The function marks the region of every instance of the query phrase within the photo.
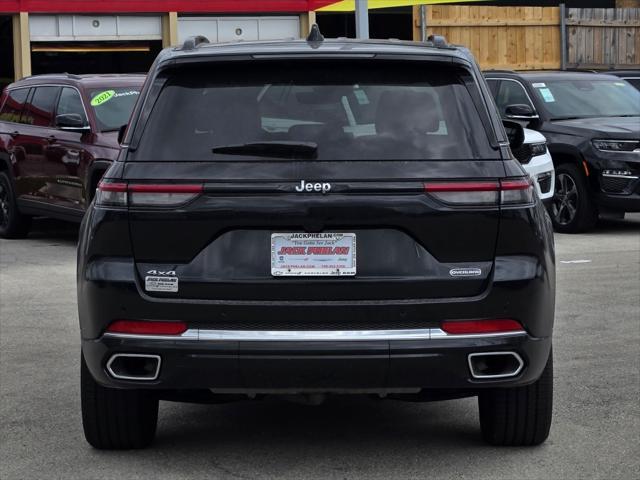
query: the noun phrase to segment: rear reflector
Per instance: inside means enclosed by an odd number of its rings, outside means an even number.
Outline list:
[[[424,184],[424,191],[439,200],[450,205],[483,206],[511,205],[532,204],[534,197],[533,185],[529,177],[518,177],[518,178],[495,181],[460,181],[438,182],[428,182]]]
[[[126,320],[116,320],[110,324],[106,331],[108,333],[147,335],[179,335],[183,333],[187,330],[187,326],[184,322],[162,321],[148,321]]]
[[[441,329],[447,333],[452,335],[465,334],[481,334],[496,333],[519,332],[524,332],[524,329],[518,321],[510,319],[495,319],[493,320],[476,320],[446,321],[441,323]]]
[[[96,196],[96,204],[102,206],[116,206],[125,207],[128,205],[142,207],[173,207],[182,205],[192,200],[202,193],[204,189],[202,184],[133,184],[100,182]]]

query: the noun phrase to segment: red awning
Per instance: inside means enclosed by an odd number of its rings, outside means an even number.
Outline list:
[[[286,12],[295,13],[312,11],[332,3],[338,0],[111,0],[107,2],[94,0],[0,0],[0,13],[14,13],[18,12],[41,13],[149,13],[173,11],[187,13],[282,13]]]

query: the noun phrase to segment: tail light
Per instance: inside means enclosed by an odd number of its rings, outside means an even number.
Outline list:
[[[96,197],[96,204],[102,206],[117,206],[124,207],[128,206],[145,207],[173,207],[182,205],[201,195],[204,189],[202,184],[133,184],[101,182],[99,185]]]
[[[505,179],[498,181],[461,181],[439,182],[428,182],[424,184],[425,192],[446,204],[466,206],[494,206],[503,205],[510,206],[531,204],[534,200],[534,189],[530,177],[519,177],[511,179]]]
[[[522,178],[500,180],[501,194],[501,205],[514,205],[531,204],[534,200],[534,190],[532,180],[528,177],[520,177]]]
[[[464,205],[497,205],[499,201],[500,186],[498,182],[471,182],[466,181],[462,182],[440,182],[426,183],[424,186],[425,191],[444,203]]]
[[[107,329],[106,333],[145,335],[179,335],[183,333],[187,330],[187,326],[184,322],[176,321],[161,321],[127,320],[114,320]]]
[[[491,319],[487,320],[457,320],[445,321],[441,323],[441,329],[447,333],[452,335],[467,334],[483,334],[500,333],[525,332],[524,328],[518,321],[510,319]]]
[[[96,205],[107,206],[115,206],[126,207],[127,203],[127,184],[123,183],[116,183],[100,182],[96,194]]]
[[[177,206],[186,203],[199,195],[203,192],[203,188],[202,184],[166,185],[140,184],[129,185],[129,205],[134,206]]]

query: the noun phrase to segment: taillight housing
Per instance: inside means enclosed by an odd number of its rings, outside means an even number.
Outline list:
[[[501,199],[501,205],[522,205],[534,203],[535,198],[535,191],[533,187],[533,183],[530,177],[519,177],[521,178],[509,179],[504,179],[500,181]]]
[[[174,207],[184,205],[204,192],[204,188],[202,184],[131,184],[123,183],[101,182],[98,187],[96,198],[96,205],[105,206],[125,207],[129,206],[136,207]]]
[[[178,206],[186,203],[198,196],[203,192],[203,184],[179,184],[181,185],[163,184],[158,185],[152,184],[131,184],[129,187],[129,206],[136,206],[162,207],[173,206]]]
[[[105,206],[126,207],[127,203],[127,183],[120,183],[100,182],[97,190],[95,199],[96,205]]]
[[[454,206],[510,206],[531,205],[535,199],[535,192],[531,179],[527,177],[517,177],[493,181],[445,181],[425,182],[424,187],[425,192],[443,203]]]
[[[433,182],[425,183],[424,188],[426,193],[445,203],[455,205],[468,205],[489,206],[498,204],[500,197],[500,184],[496,181],[482,181],[478,182],[464,181],[454,181],[450,182]]]

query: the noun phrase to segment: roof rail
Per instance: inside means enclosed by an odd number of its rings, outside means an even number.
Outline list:
[[[441,35],[429,35],[427,39],[428,42],[431,42],[434,47],[439,48],[444,48],[449,46],[445,37]]]
[[[592,73],[599,73],[603,71],[608,71],[606,70],[586,69],[578,67],[570,67],[565,69],[565,71],[573,72]]]
[[[208,44],[210,43],[207,37],[200,35],[195,36],[191,36],[186,39],[183,44],[181,50],[192,50],[196,48],[202,44]]]
[[[57,73],[51,73],[37,74],[26,76],[21,78],[21,80],[37,77],[39,78],[42,77],[65,77],[71,79],[81,79],[83,78],[79,75],[66,72],[61,72]]]

